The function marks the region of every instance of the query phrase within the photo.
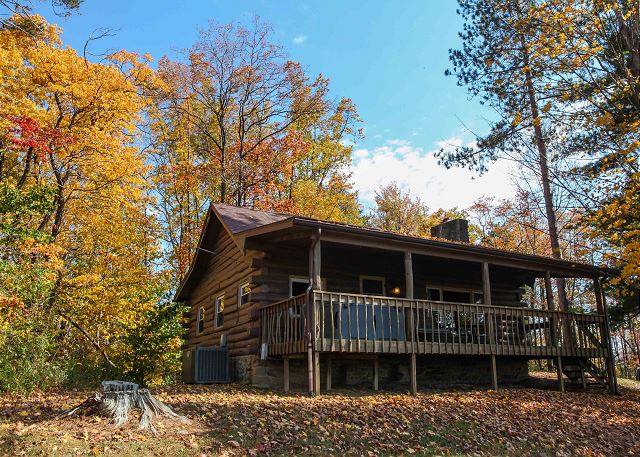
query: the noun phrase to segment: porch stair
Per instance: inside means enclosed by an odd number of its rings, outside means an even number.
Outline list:
[[[592,386],[606,388],[608,385],[608,381],[606,372],[593,363],[589,358],[577,357],[562,357],[562,370],[565,376],[570,380],[572,384],[582,385],[583,383],[582,373],[584,372],[584,387]]]

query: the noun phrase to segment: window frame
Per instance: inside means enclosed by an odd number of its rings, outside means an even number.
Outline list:
[[[308,277],[300,276],[295,276],[291,275],[290,277],[289,275],[289,298],[293,297],[293,284],[294,282],[303,283],[307,285],[308,288],[309,283],[309,279]]]
[[[224,325],[224,306],[225,294],[226,293],[222,292],[215,297],[214,302],[214,329],[221,329]],[[222,318],[222,323],[218,323],[218,319],[220,315]],[[220,303],[221,301],[223,305],[221,310],[219,309]]]
[[[196,318],[196,335],[198,335],[204,332],[205,307],[202,305],[198,307]]]
[[[238,308],[239,308],[248,304],[251,302],[251,285],[250,281],[245,281],[240,285],[238,286],[237,293],[237,302]],[[242,292],[245,287],[249,288],[249,292],[245,295],[248,297],[246,303],[242,303],[242,297],[245,296]]]
[[[359,289],[361,295],[382,296],[386,296],[386,278],[383,276],[361,275],[359,275]],[[365,293],[363,289],[363,280],[378,281],[382,282],[382,292],[380,295],[368,293]]]
[[[446,291],[462,293],[468,293],[469,297],[469,301],[463,304],[484,305],[484,291],[477,289],[471,289],[452,287],[438,286],[427,284],[425,290],[428,296],[430,290],[438,290],[440,295],[440,299],[436,300],[428,299],[430,301],[436,302],[449,303],[444,300],[444,292]],[[474,298],[477,295],[481,295],[483,298],[482,303],[475,303]],[[451,302],[454,303],[460,303],[458,302]]]
[[[289,277],[289,298],[293,297],[293,284],[294,282],[298,282],[306,284],[308,288],[309,283],[309,279],[307,276],[291,275]],[[321,285],[320,290],[326,290],[326,282],[325,278],[321,278]]]

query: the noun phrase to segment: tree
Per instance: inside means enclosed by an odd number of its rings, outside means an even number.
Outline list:
[[[122,51],[107,56],[99,63],[89,62],[72,49],[62,46],[59,29],[34,16],[29,19],[38,24],[38,34],[34,36],[17,27],[0,28],[0,186],[3,190],[3,203],[10,209],[0,212],[5,238],[22,234],[40,244],[39,251],[56,252],[57,262],[48,277],[46,291],[38,284],[20,286],[25,290],[34,289],[46,294],[46,299],[24,301],[23,320],[35,332],[54,336],[57,348],[46,355],[52,360],[73,360],[71,367],[88,370],[102,367],[120,373],[124,371],[124,353],[133,349],[125,341],[132,328],[140,325],[155,308],[166,288],[164,273],[159,264],[161,251],[158,239],[158,225],[149,208],[151,198],[149,185],[145,178],[148,168],[146,155],[138,146],[140,124],[148,101],[142,96],[142,87],[153,84],[154,75],[144,58]],[[5,256],[4,283],[17,282],[21,257]],[[47,318],[32,324],[28,319],[37,312]]]
[[[412,196],[409,191],[403,191],[396,182],[392,182],[386,186],[382,186],[375,193],[374,201],[376,205],[370,217],[370,221],[373,226],[382,230],[417,236],[429,236],[429,226],[427,225],[428,213],[428,207],[417,197]]]
[[[375,193],[374,201],[376,205],[368,217],[368,222],[371,226],[382,230],[414,236],[425,237],[431,237],[430,228],[448,219],[467,218],[466,212],[454,208],[449,210],[439,209],[433,213],[429,213],[428,207],[419,197],[415,196],[409,191],[404,191],[395,181],[380,187]],[[476,238],[472,235],[470,239],[473,243]]]
[[[592,237],[607,240],[612,254],[607,260],[621,268],[621,275],[612,282],[622,287],[638,287],[640,274],[640,248],[638,198],[640,180],[638,131],[640,127],[640,22],[638,18],[638,3],[618,0],[603,0],[591,3],[579,1],[562,2],[547,0],[537,10],[539,20],[548,30],[552,30],[541,51],[558,61],[556,91],[564,105],[566,122],[571,124],[573,133],[569,139],[572,153],[582,158],[587,164],[574,170],[574,177],[591,201],[590,216],[586,220],[593,229]]]
[[[299,64],[286,59],[281,47],[273,43],[271,28],[255,17],[249,29],[234,23],[223,25],[210,21],[209,28],[199,31],[199,39],[191,48],[183,51],[185,62],[173,62],[166,58],[160,59],[158,72],[164,83],[164,89],[157,97],[162,103],[161,109],[172,109],[186,119],[197,134],[198,151],[207,161],[216,163],[217,200],[242,206],[247,203],[248,193],[254,184],[246,175],[252,173],[247,169],[254,153],[285,133],[289,126],[307,117],[316,116],[323,111],[328,87],[327,80],[321,77],[310,83]]]
[[[360,221],[360,208],[350,183],[348,170],[352,148],[346,141],[361,133],[356,129],[359,119],[355,105],[348,98],[333,102],[329,99],[329,81],[321,75],[313,79],[309,78],[298,63],[288,60],[281,47],[274,44],[271,28],[255,17],[248,28],[236,23],[221,25],[212,21],[193,46],[183,52],[183,59],[175,62],[163,57],[159,63],[157,84],[149,91],[154,102],[150,115],[149,135],[152,144],[153,178],[156,186],[157,206],[170,247],[169,259],[179,278],[185,273],[194,250],[203,218],[211,202],[220,202],[349,222]]]
[[[17,1],[19,0],[0,0],[0,27],[8,27],[19,28],[24,32],[35,35],[39,33],[40,29],[40,25],[38,21],[31,21],[31,13],[33,1],[29,0]],[[83,0],[51,0],[51,4],[57,14],[61,16],[66,16],[70,15],[72,11],[77,11]],[[42,4],[45,0],[38,0]],[[15,20],[20,17],[20,21]]]
[[[446,166],[465,166],[483,173],[489,164],[501,157],[509,157],[526,166],[531,166],[521,152],[533,148],[536,152],[537,175],[542,192],[551,252],[554,258],[562,258],[549,162],[549,144],[553,129],[546,128],[547,116],[553,106],[553,100],[546,98],[548,93],[549,75],[553,68],[553,61],[539,51],[541,29],[533,11],[535,4],[529,1],[517,0],[498,1],[492,0],[459,0],[459,12],[465,22],[464,31],[459,34],[464,43],[461,50],[450,50],[450,58],[453,68],[446,73],[456,75],[459,85],[467,86],[471,95],[480,97],[481,102],[493,108],[499,119],[491,125],[489,134],[477,138],[475,146],[439,151],[440,162]],[[559,277],[557,284],[560,296],[560,309],[566,309],[567,305],[565,280]]]

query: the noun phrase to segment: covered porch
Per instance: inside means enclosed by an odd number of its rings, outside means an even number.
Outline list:
[[[491,375],[493,388],[498,389],[497,367],[501,358],[552,359],[557,369],[559,389],[564,390],[564,378],[584,384],[587,377],[593,378],[613,392],[616,388],[611,355],[604,297],[597,269],[534,256],[501,256],[496,252],[477,254],[462,246],[448,250],[414,245],[401,240],[385,243],[374,242],[366,237],[317,232],[313,235],[304,260],[308,262],[308,288],[302,293],[262,306],[260,310],[261,356],[265,358],[283,358],[285,390],[289,388],[289,358],[305,358],[308,363],[309,392],[320,393],[320,354],[327,362],[325,387],[331,389],[331,357],[360,356],[370,358],[374,365],[374,379],[377,379],[376,361],[378,355],[396,355],[410,365],[411,392],[417,392],[416,356],[440,355],[484,358]],[[596,313],[579,313],[558,311],[553,284],[554,277],[579,277],[592,281]],[[521,298],[520,286],[532,284],[538,278],[543,279],[545,309],[531,309]]]

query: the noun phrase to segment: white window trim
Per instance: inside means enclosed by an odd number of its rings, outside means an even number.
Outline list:
[[[360,275],[359,278],[360,294],[364,295],[363,286],[363,280],[374,280],[382,282],[382,292],[381,296],[386,296],[386,281],[385,277],[381,276]]]
[[[293,295],[293,283],[296,282],[306,283],[308,287],[309,282],[309,278],[305,276],[289,276],[289,297],[291,298]],[[321,290],[326,290],[326,282],[325,278],[321,278]]]
[[[309,278],[308,277],[298,276],[289,276],[289,297],[293,297],[293,283],[295,282],[306,283],[308,287],[309,282]]]
[[[224,325],[224,320],[222,324],[223,325],[218,325],[218,314],[222,314],[224,317],[224,309],[221,311],[219,311],[219,305],[221,298],[224,302],[225,294],[226,293],[221,293],[216,296],[214,300],[214,329],[219,329],[223,327]]]
[[[248,287],[251,289],[251,283],[248,281],[243,283],[238,287],[237,292],[237,304],[238,308],[239,308],[244,305],[241,300],[242,296],[242,291],[244,287]],[[249,295],[249,302],[251,302],[251,290],[250,291],[248,295]]]
[[[205,310],[204,306],[199,306],[197,311],[196,322],[196,335],[198,335],[204,332],[204,328]],[[200,322],[202,322],[202,332],[200,329]]]

